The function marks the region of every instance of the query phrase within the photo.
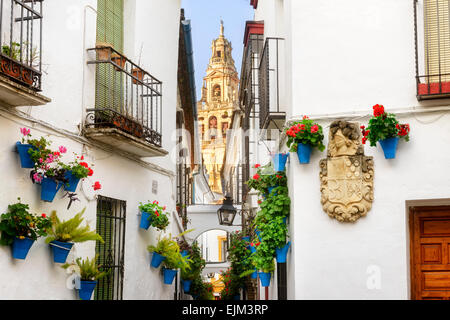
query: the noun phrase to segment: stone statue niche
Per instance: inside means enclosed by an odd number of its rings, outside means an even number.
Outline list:
[[[320,161],[321,201],[324,210],[330,217],[342,222],[356,222],[360,217],[365,216],[372,206],[373,198],[373,188],[374,166],[373,157],[368,157],[364,156],[364,150],[361,140],[361,135],[358,123],[353,123],[345,121],[334,121],[330,126],[327,158]]]

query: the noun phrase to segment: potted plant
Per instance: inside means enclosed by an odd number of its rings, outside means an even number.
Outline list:
[[[149,202],[145,204],[140,203],[139,208],[141,215],[140,228],[147,229],[152,226],[162,231],[166,229],[169,224],[169,213],[165,212],[166,208],[165,206],[160,206],[158,201],[155,200],[151,203]]]
[[[367,129],[363,126],[361,126],[362,134],[363,135],[362,142],[364,145],[368,139],[373,148],[379,142],[383,150],[386,159],[394,159],[396,155],[396,151],[399,139],[404,139],[405,141],[409,141],[410,128],[409,124],[400,124],[396,119],[395,114],[385,112],[384,106],[378,104],[373,106],[373,115],[369,122]]]
[[[114,53],[111,55],[111,59],[117,66],[118,64],[118,67],[114,66],[114,69],[117,71],[123,70],[126,62],[126,58],[125,57],[120,55],[116,53]]]
[[[161,264],[166,258],[167,255],[172,251],[176,251],[177,243],[169,237],[161,237],[161,234],[160,236],[156,245],[157,246],[151,245],[148,246],[147,249],[150,253],[153,253],[150,265],[154,268],[158,268]]]
[[[278,172],[279,171],[285,171],[285,168],[288,156],[289,156],[289,153],[272,153],[271,156],[273,164],[274,170],[274,171]]]
[[[65,170],[64,176],[66,180],[64,184],[64,189],[69,192],[75,192],[80,180],[89,177],[93,175],[93,171],[91,167],[84,160],[83,154],[81,157],[76,156],[75,160],[67,164],[61,163],[61,167]]]
[[[310,159],[311,152],[314,147],[321,151],[325,149],[323,142],[324,136],[322,127],[304,115],[301,121],[294,122],[292,126],[288,128],[285,132],[288,137],[287,143],[287,147],[289,147],[291,152],[297,152],[300,164],[305,164],[309,163]]]
[[[137,84],[139,79],[140,83],[139,81],[139,85],[142,82],[145,74],[145,73],[142,69],[137,67],[138,68],[132,68],[132,73],[134,77],[138,79],[138,80],[135,79],[133,79],[133,83],[136,84]]]
[[[205,260],[202,257],[201,251],[199,245],[195,242],[188,248],[186,248],[186,242],[183,247],[180,245],[180,250],[182,251],[187,250],[190,261],[189,264],[189,268],[185,268],[181,270],[181,278],[183,286],[184,293],[190,292],[190,288],[193,282],[197,277],[201,276],[201,273],[204,268],[206,264]]]
[[[103,278],[109,274],[110,270],[107,272],[98,270],[103,266],[96,264],[99,255],[97,254],[91,261],[89,258],[83,259],[80,257],[76,259],[76,264],[69,264],[67,263],[62,266],[62,268],[66,269],[70,267],[74,268],[77,274],[79,274],[80,278],[79,298],[82,300],[91,300],[92,294],[99,279]]]
[[[104,244],[104,241],[101,236],[94,231],[90,231],[90,225],[80,226],[84,219],[83,216],[85,209],[85,207],[81,212],[77,214],[72,218],[66,221],[65,220],[61,221],[57,216],[55,211],[52,212],[50,218],[52,222],[52,226],[48,233],[49,236],[46,239],[46,243],[52,247],[54,262],[59,263],[65,263],[68,255],[74,243],[79,243],[87,241],[99,241]]]
[[[112,44],[105,42],[97,42],[96,45],[97,59],[101,61],[106,61],[110,60],[112,50],[113,46]]]
[[[40,237],[46,236],[51,226],[51,221],[44,213],[40,216],[34,215],[29,212],[29,205],[20,203],[20,198],[17,198],[19,202],[8,206],[8,212],[1,215],[0,220],[0,230],[1,232],[0,245],[12,245],[12,254],[14,259],[25,259],[29,250],[35,241]]]
[[[22,141],[16,143],[16,149],[19,154],[20,159],[22,168],[33,168],[34,166],[34,162],[31,158],[31,152],[28,150],[35,149],[37,148],[35,146],[31,144],[31,130],[26,128],[20,128],[20,131],[22,135]]]

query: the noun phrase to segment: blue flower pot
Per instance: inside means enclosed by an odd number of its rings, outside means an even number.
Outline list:
[[[267,287],[270,286],[271,277],[271,273],[260,272],[258,273],[260,278],[261,284],[263,287]]]
[[[271,186],[273,187],[268,187],[268,195],[272,194],[272,191],[276,188],[278,187],[276,186]],[[274,194],[275,195],[277,195],[276,191]]]
[[[62,184],[58,182],[56,182],[52,179],[45,177],[44,177],[41,184],[41,200],[48,202],[52,202],[60,188],[61,188]]]
[[[385,140],[380,140],[379,142],[383,150],[385,157],[385,159],[394,159],[396,155],[396,151],[399,140],[399,137],[392,137],[394,138],[383,139]]]
[[[53,241],[49,243],[51,247],[53,252],[54,262],[57,263],[65,263],[68,255],[74,243],[68,242]]]
[[[79,183],[80,179],[73,175],[72,172],[73,171],[68,171],[65,173],[65,177],[68,181],[67,184],[64,185],[64,190],[68,191],[69,192],[75,192]]]
[[[240,300],[240,295],[235,295],[234,297],[233,295],[233,300]]]
[[[277,263],[286,263],[287,254],[290,246],[291,242],[288,242],[286,245],[281,248],[276,248],[276,257]]]
[[[152,217],[150,213],[146,212],[141,212],[140,228],[145,229],[147,230],[150,226],[152,221]]]
[[[161,264],[166,258],[166,257],[159,254],[155,252],[154,251],[152,256],[151,263],[151,267],[156,268],[158,268]]]
[[[283,219],[283,223],[286,224],[287,222],[287,217],[284,217]]]
[[[181,256],[184,257],[188,255],[188,251],[187,250],[183,250],[181,253]]]
[[[259,230],[255,230],[255,232],[258,237],[260,241],[262,240],[260,236],[260,231]]]
[[[278,172],[279,171],[285,171],[286,164],[289,153],[284,154],[282,153],[279,153],[272,155],[272,159],[274,167],[274,171]]]
[[[19,154],[20,159],[22,168],[32,168],[34,167],[34,163],[31,159],[30,155],[28,152],[29,149],[36,149],[35,147],[29,144],[23,144],[17,141],[16,145],[16,149]]]
[[[190,291],[191,283],[192,285],[192,280],[182,280],[183,287],[183,291],[186,293],[188,293]]]
[[[91,300],[92,294],[94,290],[97,283],[97,281],[88,281],[82,280],[81,282],[80,280],[79,298],[82,300]]]
[[[172,284],[175,277],[177,273],[177,270],[169,269],[165,268],[163,269],[164,279],[164,284],[170,285]]]
[[[256,247],[252,246],[250,246],[250,251],[253,253],[257,252],[256,251]]]
[[[249,242],[250,240],[250,236],[246,236],[241,238],[243,239],[241,240],[245,240],[243,241]]]
[[[29,251],[35,240],[33,240],[29,238],[19,239],[20,238],[15,238],[12,245],[12,252],[13,258],[18,259],[22,259],[23,261],[26,257]]]
[[[256,269],[255,270],[250,276],[252,279],[257,279],[258,275],[258,273]]]
[[[311,151],[312,151],[311,145],[307,144],[299,143],[297,146],[297,153],[300,164],[308,164],[310,160]]]

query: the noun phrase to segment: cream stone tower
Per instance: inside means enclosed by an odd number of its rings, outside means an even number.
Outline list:
[[[213,192],[218,194],[222,194],[222,189],[221,172],[225,156],[227,128],[229,130],[231,123],[231,116],[234,109],[238,108],[238,90],[239,80],[234,61],[232,57],[232,44],[224,37],[224,28],[222,20],[221,22],[219,38],[212,41],[212,56],[209,62],[203,82],[202,93],[202,97],[198,104],[198,118],[200,139],[202,144],[202,152],[203,160],[209,176],[209,184]]]

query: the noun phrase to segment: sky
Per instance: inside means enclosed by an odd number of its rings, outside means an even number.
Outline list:
[[[191,21],[192,34],[194,57],[194,63],[196,83],[197,101],[201,99],[201,88],[211,54],[211,44],[214,39],[218,38],[220,31],[220,20],[224,20],[225,36],[232,44],[233,49],[232,54],[238,73],[240,73],[243,50],[243,40],[245,28],[245,22],[248,20],[253,20],[253,8],[250,4],[250,0],[182,0],[182,6],[185,10],[185,18]]]

